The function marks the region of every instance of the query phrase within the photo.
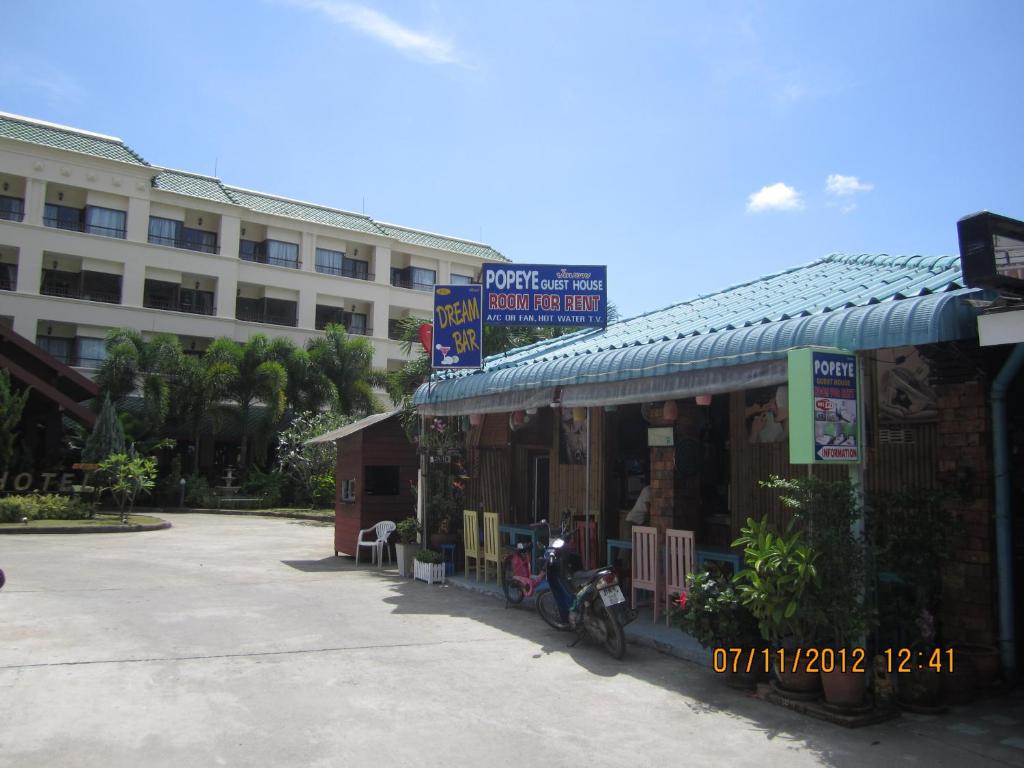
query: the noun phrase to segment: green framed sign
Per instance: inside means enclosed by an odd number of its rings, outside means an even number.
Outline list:
[[[862,412],[858,362],[855,354],[841,350],[804,348],[788,351],[789,436],[790,464],[858,464],[863,461]]]

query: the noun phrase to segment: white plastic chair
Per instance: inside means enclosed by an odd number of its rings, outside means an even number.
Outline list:
[[[383,551],[387,551],[390,565],[392,561],[390,548],[386,547],[391,533],[395,531],[397,525],[392,521],[382,521],[370,528],[359,530],[357,541],[356,562],[359,563],[359,553],[362,547],[371,547],[371,565],[376,561],[379,567],[383,567]],[[374,534],[373,540],[364,540],[364,534]]]

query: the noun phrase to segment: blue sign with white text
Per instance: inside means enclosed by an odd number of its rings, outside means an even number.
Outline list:
[[[484,292],[484,323],[498,325],[539,326],[605,326],[607,322],[607,282],[605,266],[574,266],[507,264],[484,264],[482,277]]]
[[[478,368],[482,366],[483,319],[482,314],[482,286],[474,284],[438,285],[434,287],[434,303],[432,345],[431,356],[433,369],[451,369]]]

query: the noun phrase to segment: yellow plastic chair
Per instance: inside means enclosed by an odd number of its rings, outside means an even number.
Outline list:
[[[465,576],[469,578],[470,568],[470,560],[474,560],[474,565],[477,575],[477,581],[481,579],[481,569],[484,565],[484,548],[480,541],[478,517],[476,510],[464,510],[464,522],[463,526],[464,536]]]
[[[497,583],[501,585],[501,548],[499,532],[499,514],[494,512],[483,512],[484,525],[483,560],[484,570],[484,581],[487,581],[488,566],[493,563]]]

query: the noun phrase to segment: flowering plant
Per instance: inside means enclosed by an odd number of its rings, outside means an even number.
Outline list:
[[[747,608],[740,603],[739,598],[727,577],[717,573],[702,572],[691,574],[687,577],[687,589],[675,596],[670,605],[668,613],[670,622],[696,639],[704,648],[725,647],[759,647],[762,643],[756,620]]]

